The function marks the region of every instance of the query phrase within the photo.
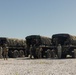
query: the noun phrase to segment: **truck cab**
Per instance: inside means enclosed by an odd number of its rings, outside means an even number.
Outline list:
[[[70,35],[68,34],[54,34],[52,37],[52,41],[53,45],[57,45],[60,44],[63,45],[61,46],[66,45],[70,43]]]

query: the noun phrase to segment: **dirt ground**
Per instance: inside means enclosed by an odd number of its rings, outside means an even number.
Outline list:
[[[14,58],[9,58],[8,60],[0,59],[0,75],[76,75],[76,59],[71,58],[67,59],[31,59],[27,58],[23,57],[25,58],[16,58],[12,59]]]

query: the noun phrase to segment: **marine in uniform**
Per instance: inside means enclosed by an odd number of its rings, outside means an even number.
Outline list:
[[[2,55],[2,50],[3,52],[2,46],[0,46],[0,58],[4,57]]]
[[[8,49],[7,44],[4,44],[3,50],[3,54],[4,60],[6,59],[7,61],[8,55]]]
[[[33,54],[32,50],[33,48],[31,44],[30,47],[30,58],[32,59]]]

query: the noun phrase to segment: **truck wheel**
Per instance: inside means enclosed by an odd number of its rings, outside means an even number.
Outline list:
[[[74,58],[76,58],[76,49],[74,49]]]
[[[54,59],[57,58],[56,54],[53,50],[51,53],[51,57]]]
[[[19,53],[16,49],[13,54],[13,57],[16,58],[19,56]]]
[[[13,51],[10,50],[8,53],[9,58],[13,58]]]
[[[22,50],[19,51],[19,56],[22,57],[24,56],[24,51]]]

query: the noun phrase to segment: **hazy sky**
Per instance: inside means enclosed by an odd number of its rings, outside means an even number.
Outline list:
[[[6,37],[23,38],[23,40],[26,36],[31,35],[38,35],[47,36],[51,37],[53,35],[51,34],[62,33],[67,33],[71,34],[76,35],[76,0],[0,0],[0,36],[3,37],[5,36]]]

